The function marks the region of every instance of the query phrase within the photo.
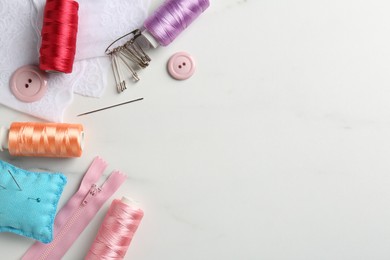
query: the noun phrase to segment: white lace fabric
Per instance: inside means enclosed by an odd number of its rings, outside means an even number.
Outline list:
[[[0,86],[0,103],[9,107],[42,119],[55,122],[62,122],[65,110],[71,104],[74,92],[82,95],[94,97],[101,97],[104,91],[109,70],[109,59],[105,57],[104,50],[112,41],[136,28],[140,27],[146,18],[149,0],[79,0],[79,27],[76,50],[76,60],[71,74],[49,73],[48,90],[41,100],[31,103],[24,103],[15,98],[9,88],[9,81],[14,71],[25,65],[39,64],[40,31],[45,0],[0,0],[0,30],[3,34],[0,38]]]

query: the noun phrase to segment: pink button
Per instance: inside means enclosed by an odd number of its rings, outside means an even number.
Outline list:
[[[168,71],[171,76],[176,79],[180,80],[184,80],[189,78],[194,74],[196,66],[195,62],[192,56],[189,54],[185,52],[178,52],[171,57],[168,62]]]
[[[40,100],[46,92],[47,86],[47,78],[46,73],[40,70],[37,66],[28,65],[20,68],[15,71],[11,78],[10,82],[10,86],[11,90],[15,97],[24,102],[32,102]]]

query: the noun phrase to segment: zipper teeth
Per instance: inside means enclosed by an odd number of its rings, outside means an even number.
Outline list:
[[[54,241],[48,246],[42,254],[39,260],[43,260],[47,259],[48,256],[56,246],[60,239],[62,239],[65,233],[67,233],[68,229],[72,226],[77,218],[78,218],[84,207],[80,205],[76,212],[72,215],[71,219],[69,219],[65,225],[61,230],[59,234],[55,237]]]
[[[97,193],[101,191],[101,188],[97,188],[97,184],[93,184],[84,198],[82,202],[78,207],[75,213],[73,214],[60,231],[55,237],[53,241],[51,242],[49,246],[46,247],[41,256],[38,260],[45,260],[56,246],[57,246],[58,242],[60,241],[73,225],[74,223],[79,217],[81,213],[88,203],[90,198],[88,197],[94,197]]]

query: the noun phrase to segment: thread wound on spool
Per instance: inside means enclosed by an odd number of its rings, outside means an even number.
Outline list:
[[[144,214],[142,210],[131,206],[119,200],[114,200],[111,205],[107,214],[104,219],[102,224],[99,229],[98,233],[85,259],[89,260],[112,259],[123,259],[127,251],[137,229],[142,219]]]
[[[83,126],[78,124],[66,124],[44,123],[22,123],[18,122],[12,124],[9,131],[8,144],[9,153],[14,156],[24,156],[47,157],[60,157],[64,158],[69,157],[80,157],[82,153],[83,131]]]
[[[203,12],[210,6],[209,0],[168,0],[159,8],[145,21],[144,26],[154,38],[158,41],[160,45],[165,46],[169,45],[179,34],[183,31]]]
[[[47,0],[45,6],[42,31],[41,33],[42,41],[40,49],[40,69],[46,71],[55,71],[67,73],[73,72],[72,71],[76,49],[76,42],[78,27],[78,12],[79,6],[77,2],[72,0]]]

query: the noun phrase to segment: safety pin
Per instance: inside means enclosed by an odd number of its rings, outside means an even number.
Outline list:
[[[137,73],[132,69],[131,65],[127,62],[126,61],[120,54],[118,56],[121,60],[126,66],[130,71],[132,73],[132,77],[137,81],[139,81],[139,78]],[[122,55],[124,56],[123,53]]]
[[[126,84],[124,80],[122,80],[121,72],[118,63],[118,58],[116,53],[113,53],[109,55],[111,55],[112,67],[116,84],[117,90],[119,93],[124,91],[126,88]]]
[[[138,29],[132,31],[131,32],[124,35],[118,38],[114,41],[106,48],[105,53],[108,55],[112,54],[114,52],[118,50],[116,49],[121,47],[114,48],[112,51],[109,48],[113,46],[115,43],[124,38],[130,35],[134,35],[133,36],[130,41],[131,43],[135,41],[140,35],[141,37],[141,31]]]
[[[123,79],[121,72],[121,65],[125,65],[132,75],[132,77],[135,81],[139,81],[140,79],[136,71],[135,70],[139,68],[146,68],[151,60],[151,59],[144,51],[137,41],[135,40],[142,35],[141,30],[137,29],[118,38],[114,41],[106,48],[105,53],[111,57],[111,62],[117,89],[118,93],[120,93],[127,89],[126,83]],[[133,35],[128,41],[121,45],[116,47],[111,50],[110,48],[116,43],[129,35]]]

